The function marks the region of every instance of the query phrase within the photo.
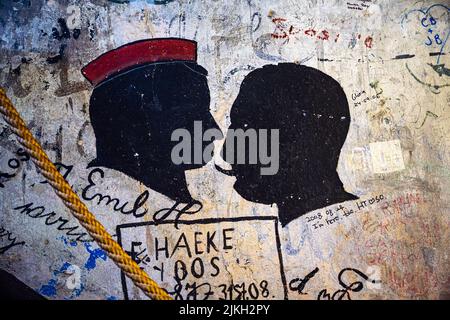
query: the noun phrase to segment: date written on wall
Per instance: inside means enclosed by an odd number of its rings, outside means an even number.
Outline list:
[[[377,204],[383,203],[383,201],[387,198],[381,194],[365,199],[360,199],[356,201],[347,203],[346,205],[339,204],[335,206],[331,206],[327,208],[320,211],[316,211],[305,216],[306,222],[311,226],[313,230],[324,228],[329,226],[338,224],[347,218],[356,214],[359,212],[362,212],[368,209]]]
[[[118,241],[137,263],[143,269],[177,300],[240,300],[285,299],[287,295],[287,289],[282,262],[277,217],[243,217],[241,218],[207,219],[184,221],[177,221],[177,229],[174,221],[167,220],[162,223],[147,222],[121,225],[117,227]],[[125,299],[141,299],[145,298],[122,273],[122,286]],[[271,270],[270,277],[267,277],[267,270]]]

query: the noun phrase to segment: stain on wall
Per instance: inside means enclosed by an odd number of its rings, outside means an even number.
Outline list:
[[[385,0],[325,1],[208,1],[8,0],[0,2],[0,82],[58,169],[110,233],[146,272],[177,299],[446,299],[450,298],[449,247],[450,153],[450,71],[449,26],[450,4],[446,1],[389,1]],[[7,124],[0,120],[0,266],[49,299],[145,299],[144,295],[127,279],[70,214],[18,144]],[[116,81],[92,85],[80,70],[101,55],[141,39],[185,39],[196,44],[195,61],[183,62],[182,69],[147,60],[137,77],[137,65],[117,70]],[[266,129],[266,138],[276,137],[270,130],[279,129],[279,167],[276,175],[260,175],[274,154],[269,152],[248,165],[232,164],[223,154],[229,144],[230,129]],[[196,135],[196,121],[202,121],[199,149],[208,149],[212,157],[178,167],[169,161],[175,142],[169,139],[170,130],[180,128]],[[202,130],[215,127],[222,135],[203,140]],[[118,135],[108,143],[116,143],[115,149],[100,153],[110,134]],[[106,124],[120,117],[124,126]],[[256,135],[255,145],[260,146],[261,135]],[[243,152],[251,156],[251,143]]]

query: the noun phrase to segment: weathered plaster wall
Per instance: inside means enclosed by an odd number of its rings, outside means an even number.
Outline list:
[[[246,297],[273,298],[306,299],[324,298],[340,289],[335,298],[347,293],[353,299],[430,299],[449,298],[449,242],[450,80],[448,43],[450,6],[449,1],[311,1],[132,1],[128,2],[100,0],[62,1],[7,0],[0,2],[0,82],[53,161],[57,162],[78,194],[85,193],[86,204],[116,238],[120,232],[122,246],[129,251],[134,248],[142,265],[158,283],[185,298],[191,290],[186,285],[210,283],[213,293],[209,298],[230,298],[230,282],[239,285],[231,290],[235,299],[245,283]],[[337,80],[346,92],[352,118],[350,130],[339,160],[338,173],[347,191],[358,196],[359,200],[337,204],[311,212],[282,227],[272,220],[241,220],[234,222],[203,221],[177,229],[171,224],[123,227],[130,223],[151,222],[153,213],[172,206],[173,202],[118,171],[104,169],[104,176],[85,167],[95,156],[95,138],[90,122],[88,105],[92,87],[82,76],[80,69],[102,53],[132,41],[157,37],[182,37],[198,42],[198,62],[207,69],[211,96],[211,113],[224,132],[228,127],[230,110],[244,76],[255,68],[280,62],[295,62],[319,69]],[[144,298],[129,282],[122,282],[119,270],[95,243],[76,241],[90,239],[79,226],[76,230],[63,229],[79,225],[22,151],[5,122],[0,121],[0,267],[12,273],[46,297],[57,299],[123,299],[125,290],[129,298]],[[233,190],[234,179],[215,171],[213,161],[206,166],[186,173],[190,193],[203,203],[203,209],[185,219],[196,219],[277,216],[277,207],[248,202]],[[186,251],[178,250],[169,259],[154,253],[155,241],[174,246],[183,232],[193,247],[195,232],[203,232],[198,240],[206,251],[207,231],[215,234],[217,249],[188,257]],[[96,193],[115,197],[130,210],[137,197],[147,190],[150,196],[140,209],[149,213],[141,217],[124,213],[92,196]],[[178,288],[173,277],[177,259],[185,262],[188,276]],[[361,280],[364,289],[356,292],[339,285],[340,278],[346,285]],[[352,268],[382,283],[365,282],[360,273],[344,268]],[[197,256],[204,263],[205,275],[197,278],[193,275],[201,270]],[[207,294],[207,285],[198,288],[198,299]],[[301,282],[309,273],[311,277],[301,289]],[[231,244],[224,243],[224,236],[231,236]]]

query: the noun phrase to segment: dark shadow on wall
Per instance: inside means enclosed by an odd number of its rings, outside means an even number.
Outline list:
[[[32,289],[23,283],[15,277],[7,272],[0,269],[0,300],[46,300],[45,298],[37,293]]]

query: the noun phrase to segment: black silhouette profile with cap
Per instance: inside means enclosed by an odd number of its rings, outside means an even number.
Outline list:
[[[172,131],[180,128],[185,129],[194,134],[194,121],[202,121],[203,128],[219,128],[209,112],[210,98],[206,70],[196,63],[196,43],[189,40],[168,38],[143,40],[120,47],[101,56],[84,68],[82,72],[95,86],[90,99],[90,117],[96,140],[96,158],[88,166],[100,166],[118,170],[139,181],[153,190],[165,195],[178,203],[190,203],[194,201],[189,193],[185,176],[186,170],[202,167],[205,163],[175,165],[171,158],[172,148],[178,143],[171,140]],[[203,142],[203,147],[211,142]]]
[[[231,121],[230,128],[246,130],[250,128],[257,129],[279,129],[279,171],[274,175],[260,175],[261,164],[232,164],[232,170],[225,170],[216,166],[219,171],[237,177],[233,188],[244,198],[255,203],[271,204],[276,203],[279,210],[279,219],[283,226],[310,211],[336,203],[358,198],[346,192],[336,170],[341,148],[344,143],[349,129],[350,121],[349,107],[345,93],[339,83],[321,71],[308,67],[291,63],[283,63],[276,65],[268,65],[250,72],[242,82],[239,93],[233,104],[230,115]],[[222,152],[222,158],[226,153],[228,140],[226,140]],[[250,146],[246,143],[246,153],[248,154]]]

